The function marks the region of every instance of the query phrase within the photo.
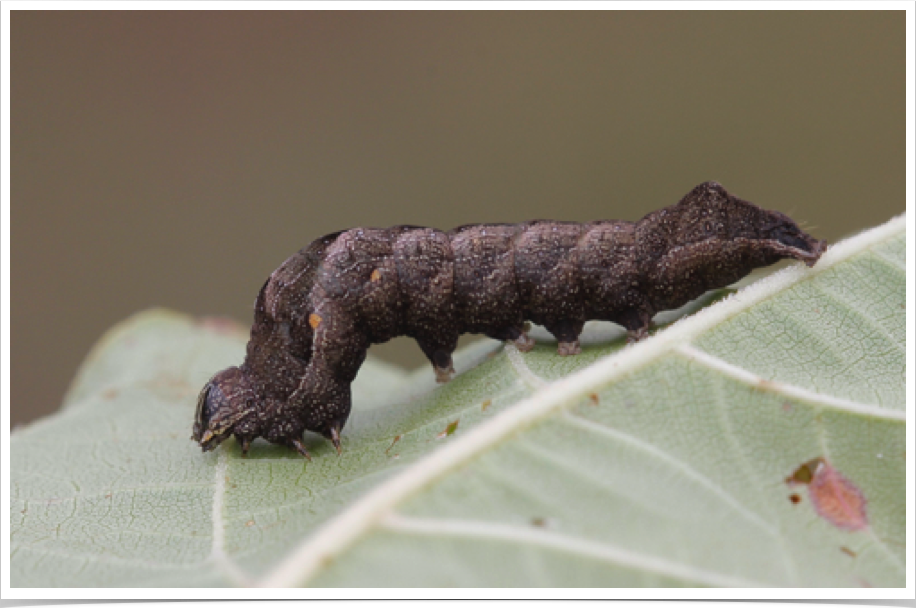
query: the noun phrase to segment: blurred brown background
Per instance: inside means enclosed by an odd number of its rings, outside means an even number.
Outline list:
[[[418,224],[446,228],[468,222],[606,218],[637,219],[652,209],[674,203],[698,182],[714,178],[742,197],[805,221],[817,236],[832,240],[887,219],[905,209],[905,12],[325,12],[13,12],[11,20],[12,212],[12,425],[54,411],[84,355],[108,327],[141,309],[160,305],[194,314],[226,314],[248,324],[252,302],[265,277],[295,250],[329,231],[359,225]],[[403,339],[372,351],[411,366],[421,364],[419,348]]]

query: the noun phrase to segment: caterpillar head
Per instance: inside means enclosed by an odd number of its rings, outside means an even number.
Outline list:
[[[791,257],[803,262],[810,267],[814,265],[826,249],[827,245],[826,241],[817,239],[803,231],[791,218],[777,211],[763,211],[767,214],[766,221],[760,223],[758,238],[768,241],[770,249],[785,257]]]
[[[728,239],[742,239],[754,243],[754,248],[761,253],[778,258],[793,258],[804,262],[809,266],[813,266],[827,247],[826,241],[816,239],[802,230],[791,218],[780,212],[763,209],[754,204],[729,194],[724,187],[715,182],[706,182],[696,187],[679,203],[687,208],[690,220],[698,224],[717,225],[723,229]]]
[[[242,437],[252,437],[257,435],[257,416],[254,404],[254,393],[251,389],[246,375],[239,367],[231,367],[214,375],[201,391],[196,410],[192,439],[198,442],[204,451],[210,451],[234,433]]]

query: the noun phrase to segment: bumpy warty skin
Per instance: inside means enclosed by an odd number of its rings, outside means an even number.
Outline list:
[[[678,204],[650,213],[637,222],[599,221],[584,224],[542,220],[516,224],[480,224],[463,226],[448,232],[413,226],[398,226],[386,229],[357,228],[321,237],[285,261],[267,280],[255,301],[255,317],[244,363],[216,374],[201,392],[192,437],[207,451],[234,433],[245,452],[256,437],[293,447],[307,457],[301,438],[305,430],[321,433],[339,447],[339,435],[350,413],[350,386],[365,358],[369,345],[403,335],[415,338],[443,382],[453,373],[451,356],[461,333],[477,333],[512,342],[523,351],[534,345],[525,333],[526,321],[541,324],[557,338],[561,356],[579,353],[578,337],[586,320],[609,320],[624,326],[635,340],[645,336],[654,313],[680,307],[706,291],[727,286],[755,269],[789,257],[813,265],[826,247],[781,213],[768,211],[733,196],[713,181],[694,188]]]

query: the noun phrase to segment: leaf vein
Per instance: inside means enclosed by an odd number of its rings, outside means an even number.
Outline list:
[[[675,348],[678,353],[691,361],[720,373],[732,379],[747,385],[756,390],[769,392],[797,400],[804,401],[822,408],[835,410],[868,417],[904,422],[906,418],[906,411],[895,411],[876,405],[864,404],[814,391],[786,383],[766,379],[688,344],[684,344]]]
[[[683,564],[633,552],[604,543],[599,543],[549,531],[530,529],[511,525],[452,519],[420,518],[391,514],[382,520],[381,526],[391,531],[428,536],[444,536],[492,539],[536,546],[601,561],[615,566],[652,572],[661,576],[678,579],[689,583],[717,587],[767,587],[762,583],[711,572]]]
[[[225,494],[228,456],[226,450],[220,450],[217,463],[215,467],[215,478],[213,498],[212,519],[213,526],[211,554],[210,558],[237,586],[250,586],[249,577],[226,554],[224,546],[225,524],[223,520],[223,500]]]
[[[505,349],[508,359],[512,367],[521,380],[535,390],[545,387],[549,382],[536,374],[531,369],[526,363],[522,354],[513,344],[506,344]]]
[[[610,428],[604,425],[567,411],[563,414],[566,421],[588,432],[597,433],[632,446],[676,469],[708,490],[723,500],[740,515],[772,536],[778,536],[778,532],[773,527],[722,487],[689,465],[683,460],[676,459],[654,445],[631,435]]]

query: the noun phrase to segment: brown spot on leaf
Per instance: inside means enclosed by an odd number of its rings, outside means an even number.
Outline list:
[[[309,325],[314,329],[317,329],[323,319],[319,315],[315,314],[310,314],[308,318]]]
[[[482,403],[481,407],[481,411],[484,412],[489,408],[492,403],[492,402],[489,398]]]
[[[446,429],[437,435],[436,439],[441,439],[452,435],[456,430],[460,420],[456,420],[451,422],[447,425]]]
[[[540,517],[536,517],[531,519],[531,525],[538,527],[546,527],[548,522],[546,518]]]
[[[118,390],[114,388],[110,388],[103,392],[103,397],[108,400],[113,399],[119,394]]]
[[[248,527],[254,526],[255,524],[256,523],[252,520],[248,520],[245,525]]]
[[[803,464],[786,480],[790,485],[803,484],[808,486],[809,496],[816,513],[833,525],[843,530],[854,531],[865,529],[868,525],[866,509],[867,500],[859,488],[823,458],[818,457]]]
[[[814,472],[819,465],[824,461],[820,458],[816,458],[803,464],[794,471],[786,480],[789,485],[802,484],[809,484],[814,476]]]
[[[386,449],[385,454],[387,455],[391,448],[393,448],[396,443],[401,440],[401,435],[397,435],[393,440],[390,446]]]
[[[794,493],[789,496],[789,500],[794,504],[798,504],[801,500],[800,494]]]
[[[776,383],[770,380],[761,378],[758,381],[756,386],[757,390],[766,391],[772,391],[776,385]]]
[[[845,546],[840,546],[840,550],[847,555],[854,558],[857,556],[857,553],[851,549]]]
[[[600,399],[598,395],[594,393],[590,393],[589,396],[590,401],[593,406],[596,406],[600,404]]]

